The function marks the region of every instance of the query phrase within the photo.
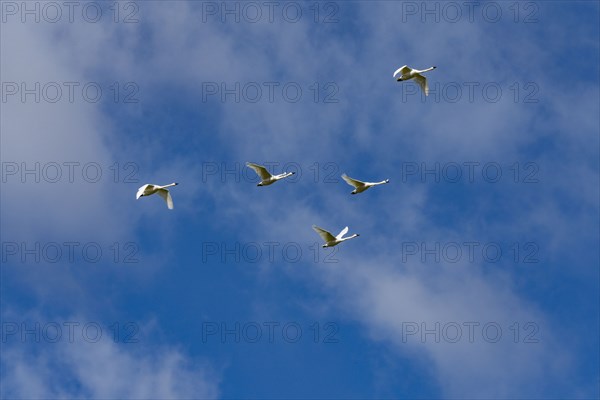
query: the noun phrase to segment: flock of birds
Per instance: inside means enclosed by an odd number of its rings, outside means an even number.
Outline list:
[[[422,70],[413,69],[405,65],[401,67],[394,72],[393,76],[399,82],[414,79],[427,97],[429,92],[426,78],[421,74],[437,68],[435,66]],[[151,184],[146,184],[139,188],[136,195],[136,199],[146,196],[157,194],[165,200],[168,208],[172,210],[174,207],[172,198],[168,188],[178,185],[178,183],[173,183],[162,186]],[[344,237],[348,232],[349,228],[345,227],[337,236],[333,236],[330,232],[315,225],[311,226],[315,231],[324,241],[323,248],[335,246],[343,242],[361,236],[357,233],[350,236]],[[267,186],[292,175],[296,172],[286,172],[277,175],[273,175],[263,166],[253,163],[247,162],[246,166],[253,169],[261,180],[256,186]],[[366,182],[354,179],[343,173],[342,177],[344,181],[355,188],[350,194],[356,194],[361,193],[372,187],[389,183],[389,178],[379,182]]]

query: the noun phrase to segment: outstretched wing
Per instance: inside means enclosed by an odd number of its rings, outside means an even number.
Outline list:
[[[337,236],[337,237],[335,238],[340,239],[348,232],[349,228],[350,227],[345,227]]]
[[[166,201],[168,209],[173,209],[174,207],[172,198],[169,191],[166,189],[160,189],[156,192]]]
[[[345,174],[343,174],[342,177],[348,184],[357,188],[361,187],[365,185],[365,182],[364,182],[351,178]]]
[[[393,77],[395,78],[398,73],[400,73],[403,75],[408,74],[411,70],[411,68],[406,65],[405,65],[401,67],[394,72]]]
[[[136,196],[136,199],[139,199],[141,197],[145,190],[149,185],[150,184],[146,184],[144,185],[138,189]]]
[[[312,227],[321,237],[326,243],[333,241],[336,239],[331,233],[323,229],[318,227],[315,225],[312,226]]]
[[[246,165],[247,166],[253,169],[262,180],[266,180],[272,177],[272,176],[267,170],[265,167],[253,163],[247,162]]]
[[[428,95],[428,91],[429,93],[427,81],[425,77],[419,74],[415,74],[414,80],[415,78],[415,80],[419,85],[425,94],[427,97]]]

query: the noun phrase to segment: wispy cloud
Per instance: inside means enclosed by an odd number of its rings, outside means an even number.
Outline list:
[[[133,344],[115,343],[106,335],[97,342],[84,341],[79,337],[72,344],[66,340],[53,344],[47,344],[40,348],[21,343],[17,346],[4,344],[2,358],[2,397],[23,399],[66,398],[146,399],[150,398],[167,399],[216,399],[219,395],[217,375],[204,363],[195,362],[178,349],[166,346],[148,346]]]

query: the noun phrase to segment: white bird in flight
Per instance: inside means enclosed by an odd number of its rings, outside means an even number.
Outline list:
[[[277,181],[295,174],[295,172],[285,172],[281,174],[277,175],[271,175],[264,166],[248,162],[247,161],[246,166],[253,169],[261,179],[261,182],[258,183],[257,186],[265,186],[270,185]]]
[[[350,228],[346,227],[335,237],[329,232],[315,225],[311,226],[321,237],[326,243],[322,246],[323,248],[336,246],[338,244],[344,241],[360,236],[359,234],[354,234],[348,237],[342,238],[348,231]]]
[[[422,89],[427,97],[429,92],[427,81],[425,77],[421,74],[432,70],[436,68],[436,66],[434,66],[424,70],[419,70],[413,69],[405,65],[401,67],[394,72],[393,76],[398,82],[407,80],[414,79]]]
[[[342,177],[347,183],[355,188],[350,194],[355,194],[360,193],[365,191],[371,187],[375,186],[389,183],[389,178],[383,181],[377,182],[365,182],[361,181],[351,178],[345,174],[343,174]]]
[[[136,195],[136,200],[143,196],[148,196],[157,193],[166,201],[168,209],[174,209],[173,201],[169,191],[165,188],[178,185],[178,183],[173,183],[166,185],[162,186],[151,184],[146,184],[139,188]]]

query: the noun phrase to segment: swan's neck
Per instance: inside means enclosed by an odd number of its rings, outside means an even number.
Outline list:
[[[175,186],[178,184],[176,183],[172,183],[170,184],[166,184],[168,185],[161,186],[161,188],[165,188]]]
[[[358,234],[354,234],[350,236],[345,238],[342,238],[342,241],[351,239],[359,236]]]
[[[385,181],[376,182],[375,185],[380,185],[384,184],[389,183],[389,180],[383,180]]]
[[[417,71],[418,73],[422,73],[430,71],[436,68],[437,67],[430,67],[430,68],[423,70]]]

